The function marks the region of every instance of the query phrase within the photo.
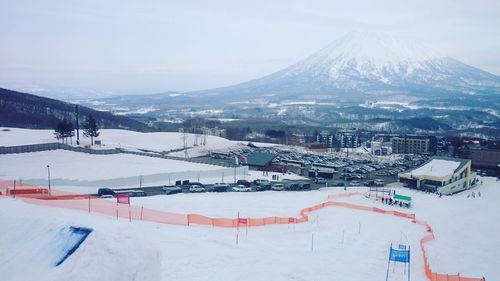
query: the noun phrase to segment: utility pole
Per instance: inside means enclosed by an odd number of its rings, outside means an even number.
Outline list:
[[[344,169],[344,190],[347,190],[347,164]],[[347,161],[346,165],[348,162],[348,155],[349,157],[348,151],[348,147],[346,144],[346,150],[347,152],[346,163]]]
[[[49,193],[49,197],[51,194],[51,187],[50,172],[50,167],[51,166],[47,165],[48,173],[48,183]]]
[[[77,137],[77,141],[76,139],[77,145],[80,145],[79,132],[79,109],[78,105],[75,105],[76,117],[76,123]]]

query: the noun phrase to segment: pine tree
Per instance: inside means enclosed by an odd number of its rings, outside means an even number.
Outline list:
[[[91,137],[91,145],[95,144],[94,143],[94,138],[98,137],[100,133],[96,121],[93,117],[92,114],[90,114],[87,119],[85,124],[84,125],[84,135],[87,137]]]
[[[72,145],[72,137],[75,135],[74,130],[74,125],[70,122],[68,122],[65,118],[65,130],[66,144],[67,142],[67,138],[70,138]]]
[[[56,138],[57,139],[61,139],[63,143],[67,143],[67,137],[71,138],[75,135],[74,132],[74,127],[72,123],[67,121],[67,119],[63,119],[65,120],[59,122],[55,130],[54,134]]]
[[[54,134],[56,139],[63,141],[64,137],[64,126],[65,126],[63,121],[59,121],[55,130]]]

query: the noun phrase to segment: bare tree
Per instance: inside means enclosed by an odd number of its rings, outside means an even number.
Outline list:
[[[188,134],[184,131],[186,130],[182,130],[181,136],[182,144],[183,144],[184,156],[186,158],[188,158],[188,153],[187,149],[188,149],[187,143],[188,139]]]

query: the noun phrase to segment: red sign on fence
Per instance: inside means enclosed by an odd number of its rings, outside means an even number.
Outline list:
[[[239,218],[238,221],[239,224],[247,224],[247,219],[245,218]]]
[[[295,223],[295,218],[290,217],[288,221],[290,223]]]
[[[130,196],[128,195],[117,194],[116,196],[117,200],[117,204],[129,204],[130,206]]]

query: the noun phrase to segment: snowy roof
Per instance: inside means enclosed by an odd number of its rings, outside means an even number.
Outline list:
[[[455,171],[465,165],[469,160],[455,158],[435,157],[431,161],[416,169],[409,173],[413,176],[423,176],[444,177],[453,175]]]
[[[262,167],[267,165],[274,160],[277,156],[276,154],[261,152],[255,152],[253,153],[248,155],[247,164],[251,166],[258,166]]]

